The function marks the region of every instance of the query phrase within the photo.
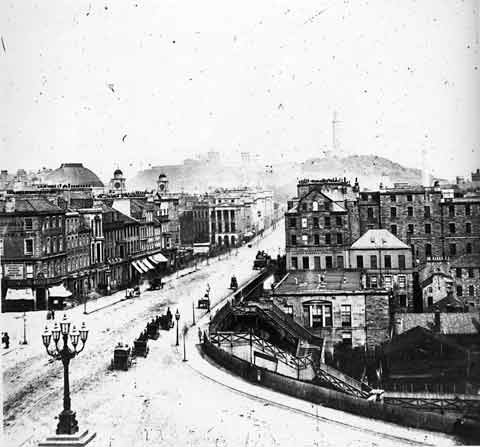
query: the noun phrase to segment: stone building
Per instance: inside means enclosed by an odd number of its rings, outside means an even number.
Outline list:
[[[48,201],[45,197],[29,196],[18,197],[14,196],[8,196],[0,202],[0,250],[2,273],[2,307],[3,311],[18,310],[40,310],[49,308],[49,290],[56,286],[61,286],[64,278],[67,273],[67,261],[64,235],[65,217],[65,211]]]
[[[72,293],[75,298],[82,300],[89,291],[90,261],[90,230],[81,217],[79,211],[67,210],[65,216],[65,241],[67,260],[67,278],[66,283],[67,287]]]
[[[333,350],[336,344],[345,344],[355,348],[364,346],[369,350],[389,339],[390,327],[389,292],[381,289],[367,289],[362,285],[362,272],[354,271],[328,271],[324,273],[308,271],[296,271],[289,274],[279,285],[275,290],[273,296],[274,302],[296,321],[324,339],[326,349]]]
[[[113,177],[110,181],[109,188],[109,192],[115,194],[122,194],[126,192],[126,180],[124,176],[122,171],[120,169],[116,169],[114,172]]]
[[[459,301],[463,303],[464,307],[469,310],[478,310],[480,307],[480,256],[476,254],[465,254],[451,261],[451,270],[453,278],[453,291],[454,295]]]
[[[369,230],[351,245],[348,251],[348,268],[355,269],[366,273],[366,287],[370,289],[380,288],[392,291],[393,295],[392,305],[394,310],[399,311],[413,310],[413,273],[412,248],[384,229]]]
[[[290,201],[285,216],[287,270],[306,270],[343,269],[346,263],[345,259],[347,251],[351,245],[360,235],[360,229],[357,199],[358,186],[352,187],[348,181],[337,179],[315,181],[303,180],[298,183],[297,190],[297,198]]]

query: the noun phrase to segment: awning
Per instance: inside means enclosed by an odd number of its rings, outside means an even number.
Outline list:
[[[148,257],[149,261],[155,265],[158,264],[159,261],[155,260],[153,256],[149,256],[151,257]]]
[[[142,259],[142,262],[150,269],[154,269],[155,267],[155,265],[149,262],[148,259],[149,258],[146,258]]]
[[[18,300],[34,300],[34,296],[32,290],[33,289],[8,289],[6,295],[5,299]]]
[[[145,260],[142,259],[137,261],[140,266],[147,272],[151,269],[150,268],[146,263]]]
[[[137,262],[138,261],[134,261],[133,263],[132,261],[132,266],[141,274],[145,273],[144,268],[140,266]]]
[[[168,260],[163,254],[159,253],[156,254],[151,257],[155,260],[155,261],[160,263],[165,262],[165,263],[169,261]]]
[[[54,286],[49,288],[49,296],[54,297],[68,297],[72,296],[72,293],[66,289],[63,285],[58,285],[60,286]]]

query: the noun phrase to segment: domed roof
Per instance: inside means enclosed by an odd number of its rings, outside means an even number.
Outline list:
[[[117,168],[114,172],[114,176],[122,176],[123,174],[123,172],[121,170]]]
[[[104,185],[95,173],[84,167],[82,163],[63,163],[60,167],[47,175],[45,179],[45,183],[51,185],[64,185],[88,187],[104,187]]]

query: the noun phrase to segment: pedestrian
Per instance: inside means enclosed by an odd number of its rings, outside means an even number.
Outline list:
[[[201,345],[202,341],[202,331],[200,327],[199,326],[198,331],[199,342]]]
[[[51,316],[54,321],[55,318],[55,312],[53,308],[51,311]]]
[[[166,314],[167,316],[168,321],[171,322],[172,320],[172,314],[169,307],[168,306]]]
[[[4,349],[9,349],[9,337],[8,332],[5,332],[2,337],[2,342],[5,344]]]

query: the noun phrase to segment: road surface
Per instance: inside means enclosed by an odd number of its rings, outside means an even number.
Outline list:
[[[294,446],[455,445],[455,440],[445,435],[407,428],[359,417],[318,406],[249,384],[217,367],[201,356],[195,344],[198,340],[196,327],[191,330],[187,340],[187,362],[182,361],[182,349],[175,348],[175,330],[161,333],[159,340],[149,342],[150,352],[148,358],[139,358],[129,371],[108,371],[114,345],[119,341],[131,343],[144,328],[148,320],[170,307],[173,313],[178,308],[181,315],[180,326],[192,323],[192,304],[204,294],[207,282],[211,285],[210,295],[214,304],[227,295],[231,275],[235,274],[241,284],[252,275],[252,263],[257,250],[264,249],[275,255],[285,243],[282,225],[251,248],[243,247],[238,252],[199,266],[199,270],[180,278],[173,277],[163,290],[143,293],[139,299],[121,301],[123,291],[89,306],[90,313],[84,316],[82,307],[69,310],[67,314],[72,321],[78,324],[85,321],[90,330],[86,348],[71,364],[72,407],[77,413],[80,429],[88,428],[98,434],[91,446]],[[55,417],[61,411],[63,378],[61,364],[48,359],[41,341],[41,333],[46,322],[45,311],[27,314],[27,345],[18,344],[23,336],[23,321],[20,314],[2,314],[2,325],[12,336],[12,348],[2,355],[5,446],[32,446],[54,432],[56,425]],[[202,318],[204,312],[195,309],[198,325],[206,326],[208,316]],[[57,320],[64,315],[57,312]]]

